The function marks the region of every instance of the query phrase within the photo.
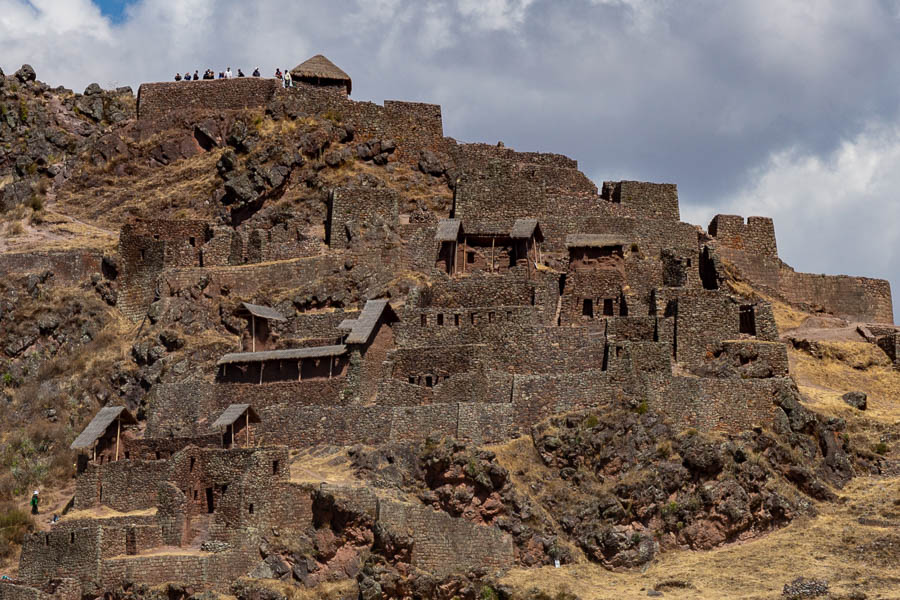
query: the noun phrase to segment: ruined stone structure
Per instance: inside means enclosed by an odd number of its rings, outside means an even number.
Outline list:
[[[423,152],[442,152],[456,176],[452,209],[411,219],[400,214],[400,192],[360,186],[332,190],[327,222],[321,231],[247,230],[196,222],[139,221],[122,228],[119,250],[120,310],[139,321],[154,301],[165,302],[187,289],[248,302],[265,286],[299,287],[321,275],[364,269],[370,281],[386,285],[400,269],[416,273],[423,282],[403,297],[370,298],[358,305],[288,314],[245,302],[234,317],[244,328],[207,378],[152,386],[146,402],[146,421],[134,429],[122,411],[108,406],[76,446],[91,454],[83,458],[74,501],[76,508],[105,507],[142,514],[70,521],[26,539],[19,578],[42,599],[51,580],[93,595],[127,580],[153,584],[175,579],[203,588],[219,588],[256,567],[258,543],[272,530],[301,530],[312,525],[315,490],[289,478],[290,451],[320,445],[375,444],[449,436],[482,445],[528,433],[534,424],[554,414],[592,407],[618,396],[654,408],[687,427],[733,432],[772,424],[780,412],[773,400],[790,387],[786,349],[779,340],[770,304],[736,297],[720,287],[727,263],[782,298],[860,320],[891,323],[891,296],[887,281],[795,273],[779,259],[771,219],[715,216],[707,232],[679,220],[678,190],[671,184],[604,182],[600,191],[568,157],[459,142],[444,137],[439,106],[398,102],[379,105],[349,100],[349,78],[342,85],[303,83],[287,91],[264,79],[144,84],[139,93],[139,118],[152,119],[170,111],[257,108],[284,94],[312,113],[333,112],[354,126],[359,140],[393,135],[404,158],[416,161]],[[495,528],[354,489],[348,499],[387,530],[411,539],[413,564],[437,572],[512,565],[511,538]],[[888,326],[878,342],[890,356],[900,361],[898,335]],[[223,542],[224,552],[199,552],[208,541]]]

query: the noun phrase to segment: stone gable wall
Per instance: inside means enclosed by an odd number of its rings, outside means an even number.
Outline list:
[[[168,464],[165,460],[154,461],[134,460],[121,460],[101,465],[90,464],[76,481],[75,505],[76,509],[86,509],[101,505],[123,512],[146,509],[156,506],[158,484],[167,476]]]

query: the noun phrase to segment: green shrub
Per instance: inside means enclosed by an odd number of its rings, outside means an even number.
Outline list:
[[[489,585],[486,584],[482,586],[480,593],[480,600],[499,600],[499,596],[496,590],[495,590]]]
[[[888,451],[888,445],[884,442],[879,442],[875,445],[874,450],[878,455],[885,455]]]
[[[597,426],[599,422],[599,420],[596,415],[590,415],[585,418],[582,424],[585,429],[591,429]]]
[[[30,515],[23,511],[11,505],[0,506],[0,557],[5,558],[13,554],[15,545],[21,545],[24,539],[25,534],[34,529],[34,523]]]
[[[635,410],[636,410],[637,414],[642,415],[647,413],[649,409],[649,407],[646,401],[647,400],[644,400],[637,406]]]

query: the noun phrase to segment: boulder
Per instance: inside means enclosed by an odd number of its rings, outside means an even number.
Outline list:
[[[420,171],[426,174],[434,176],[440,176],[444,174],[448,168],[445,160],[437,154],[429,150],[423,150],[420,155],[420,159],[418,163],[418,167]]]
[[[847,393],[842,396],[842,400],[847,404],[859,410],[866,410],[867,406],[867,394],[857,391],[853,391]]]
[[[84,96],[88,96],[102,94],[103,90],[98,83],[90,83],[86,88],[83,93]]]
[[[15,77],[22,83],[27,83],[36,80],[36,74],[33,68],[29,64],[24,64],[17,72],[16,70]]]

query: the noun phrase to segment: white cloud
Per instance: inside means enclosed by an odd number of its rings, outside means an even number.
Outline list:
[[[477,28],[491,31],[515,29],[524,21],[527,8],[532,4],[533,0],[458,0],[458,10],[463,16],[469,18]]]
[[[900,283],[896,253],[897,210],[893,201],[900,102],[900,0],[800,0],[786,4],[778,0],[398,0],[265,0],[137,0],[121,24],[110,24],[88,0],[0,0],[0,61],[8,73],[28,61],[43,81],[80,90],[94,80],[105,87],[171,79],[176,71],[260,67],[266,75],[321,52],[353,76],[355,99],[393,98],[442,103],[446,134],[467,141],[503,141],[518,149],[561,152],[578,159],[583,170],[602,179],[642,179],[679,183],[684,216],[704,225],[715,211],[774,215],[783,257],[800,269],[886,276]]]
[[[810,154],[795,147],[775,152],[760,166],[750,171],[748,184],[725,200],[715,211],[723,213],[770,216],[774,218],[780,257],[799,270],[806,271],[894,278],[900,269],[900,207],[895,198],[900,185],[900,126],[892,123],[871,123],[857,136],[843,141],[835,151],[825,156]],[[684,216],[706,225],[712,214],[694,208]]]

